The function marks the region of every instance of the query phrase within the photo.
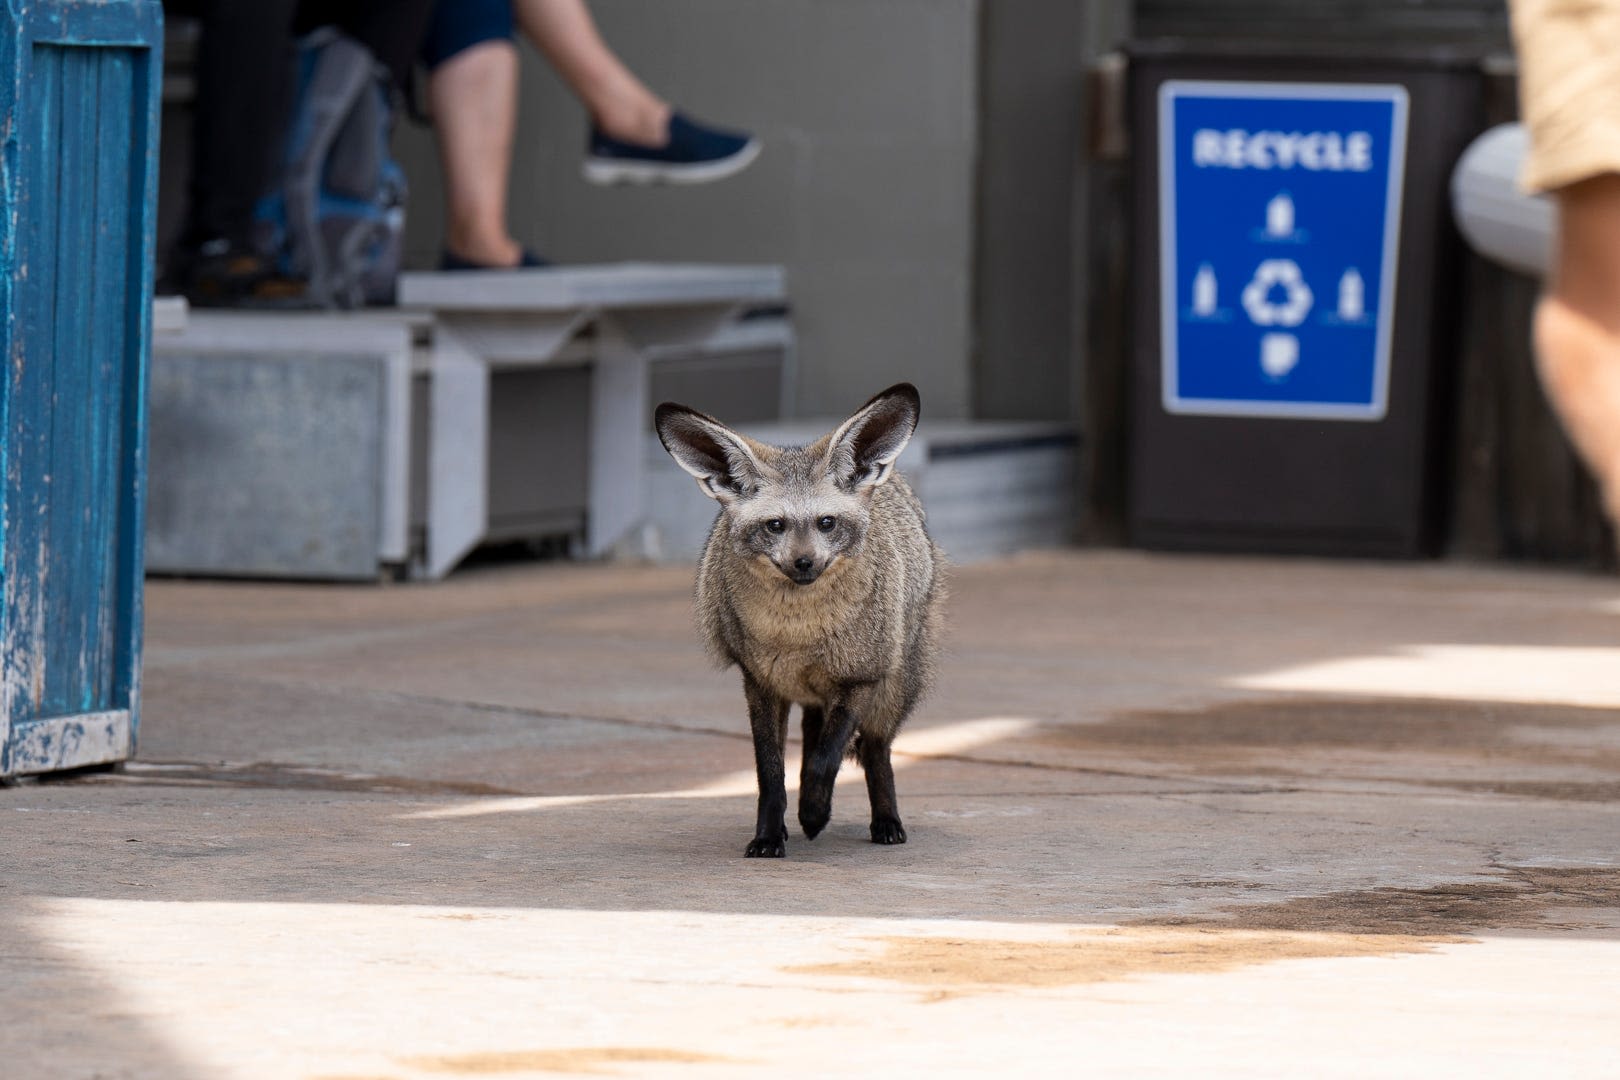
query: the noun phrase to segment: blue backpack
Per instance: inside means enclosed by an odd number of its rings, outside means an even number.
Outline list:
[[[306,282],[305,302],[312,307],[348,308],[393,302],[402,253],[406,186],[404,174],[388,149],[393,119],[390,75],[364,45],[330,27],[301,38],[298,48],[294,98],[279,181],[255,208],[260,244],[282,274]]]

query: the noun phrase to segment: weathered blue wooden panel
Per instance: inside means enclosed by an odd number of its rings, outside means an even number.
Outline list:
[[[0,391],[0,552],[3,697],[0,701],[0,777],[115,761],[132,754],[138,719],[146,371],[148,365],[162,11],[156,3],[110,0],[48,3],[0,0],[0,331],[5,362]]]

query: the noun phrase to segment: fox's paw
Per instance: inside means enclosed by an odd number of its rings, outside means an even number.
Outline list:
[[[884,845],[895,845],[907,843],[907,835],[900,821],[892,818],[888,819],[874,820],[871,825],[871,838],[874,843]]]
[[[756,837],[748,846],[745,851],[745,858],[785,858],[785,842],[784,838]]]
[[[807,838],[813,839],[824,829],[830,820],[831,812],[830,801],[801,799],[798,812],[798,819]]]

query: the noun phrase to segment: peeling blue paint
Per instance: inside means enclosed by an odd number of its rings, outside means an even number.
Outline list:
[[[19,775],[43,773],[126,760],[133,752],[133,729],[130,714],[126,711],[112,712],[34,721],[13,727],[12,737],[0,752],[0,775]]]
[[[144,0],[0,0],[0,299],[0,354],[11,358],[0,379],[0,692],[0,777],[121,760],[132,753],[138,719],[147,368],[149,359],[162,25],[160,5]]]

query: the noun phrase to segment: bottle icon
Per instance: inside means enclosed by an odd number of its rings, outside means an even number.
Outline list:
[[[1363,279],[1355,267],[1350,267],[1344,272],[1339,283],[1338,304],[1338,315],[1340,319],[1349,322],[1361,321],[1365,316],[1365,287]]]
[[[1199,268],[1194,278],[1192,308],[1193,312],[1196,316],[1205,318],[1215,315],[1217,308],[1217,281],[1212,267],[1207,263],[1203,263]]]
[[[1295,230],[1295,205],[1287,192],[1280,192],[1269,201],[1266,211],[1266,234],[1274,238],[1286,238],[1292,236]]]
[[[1260,361],[1263,372],[1269,378],[1276,381],[1286,378],[1298,364],[1300,352],[1298,338],[1290,334],[1278,333],[1269,333],[1262,336]]]

